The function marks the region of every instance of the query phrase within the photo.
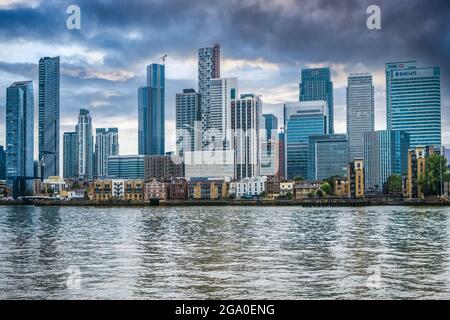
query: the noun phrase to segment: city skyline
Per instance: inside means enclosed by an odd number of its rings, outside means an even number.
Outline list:
[[[55,3],[36,1],[33,8],[10,0],[7,5],[0,3],[0,25],[9,33],[1,33],[0,51],[14,54],[3,54],[0,63],[0,84],[4,89],[16,80],[33,80],[35,96],[38,90],[37,66],[40,58],[47,56],[61,56],[61,142],[63,132],[73,130],[79,108],[88,108],[92,115],[94,128],[107,127],[119,127],[122,154],[137,154],[137,106],[136,88],[145,83],[145,66],[158,60],[164,53],[168,53],[166,79],[166,151],[175,150],[175,94],[186,88],[197,88],[197,49],[217,43],[221,43],[221,77],[239,77],[240,92],[253,92],[263,95],[263,113],[274,113],[281,120],[282,102],[297,101],[299,75],[301,68],[330,67],[334,90],[335,133],[346,133],[345,90],[348,73],[370,72],[374,75],[375,97],[375,130],[386,129],[385,75],[384,70],[386,61],[417,60],[420,65],[441,66],[443,145],[450,143],[449,116],[449,75],[448,50],[444,28],[439,28],[445,21],[445,15],[437,15],[439,4],[425,5],[420,2],[407,2],[414,12],[421,12],[404,18],[408,21],[428,21],[433,17],[434,25],[418,35],[411,33],[395,21],[394,16],[401,12],[402,4],[383,4],[383,25],[381,31],[370,31],[365,26],[365,2],[357,5],[333,4],[325,8],[315,4],[310,9],[321,14],[314,18],[308,18],[294,9],[296,1],[290,2],[291,7],[278,2],[254,4],[253,11],[286,22],[285,27],[292,31],[290,23],[296,20],[298,28],[311,30],[320,46],[301,46],[289,43],[289,37],[283,37],[277,28],[273,44],[263,35],[268,26],[251,27],[254,37],[245,39],[240,35],[234,38],[238,25],[229,30],[223,27],[225,22],[219,19],[217,30],[196,33],[198,37],[186,41],[170,31],[155,38],[145,36],[145,31],[159,27],[145,20],[132,3],[115,22],[104,16],[99,5],[83,1],[78,2],[84,15],[81,31],[69,31],[56,17],[50,22],[52,27],[51,38],[43,33],[36,33],[37,25],[24,30],[25,16],[50,19],[49,13],[61,9]],[[339,17],[328,26],[324,26],[322,17],[345,8],[351,8],[352,18],[346,21]],[[161,6],[160,24],[168,23],[171,16],[180,18],[180,11],[168,4]],[[225,8],[230,17],[253,14],[240,3],[231,3]],[[328,28],[340,30],[338,37],[342,45],[326,43]],[[418,45],[426,39],[435,40],[433,54]],[[349,48],[349,40],[361,43],[360,49],[344,56],[343,52]],[[0,117],[4,119],[5,90],[0,90]],[[100,33],[96,24],[102,22],[102,31],[114,31],[115,42],[109,45],[103,41],[113,38],[109,32]],[[200,1],[189,7],[189,11],[197,15],[202,14]],[[5,127],[0,123],[0,145],[5,145]],[[220,9],[213,4],[207,18],[212,18]],[[28,43],[20,42],[15,36],[17,31],[22,31],[21,35]],[[35,157],[37,160],[37,124],[35,130]],[[292,32],[300,40],[307,36]],[[111,11],[118,5],[110,2]],[[127,41],[132,41],[126,48],[122,45]],[[336,51],[327,50],[333,44]],[[437,39],[443,29],[445,35]],[[397,40],[400,33],[405,40]],[[184,27],[189,21],[182,21]],[[117,26],[123,27],[119,32]]]

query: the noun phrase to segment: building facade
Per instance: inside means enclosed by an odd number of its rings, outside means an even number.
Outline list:
[[[160,156],[144,156],[144,180],[149,181],[154,178],[163,181],[170,181],[174,177],[184,177],[184,163],[179,163],[174,161],[171,156],[167,155]]]
[[[414,60],[405,62],[386,63],[386,94],[387,116],[387,130],[402,130],[409,133],[411,142],[411,147],[428,146],[441,147],[441,98],[440,67],[419,68]]]
[[[246,198],[260,197],[266,190],[266,183],[268,178],[264,176],[260,177],[246,178],[230,183],[230,194],[234,195],[235,199]]]
[[[261,138],[261,175],[267,176],[271,176],[278,175],[280,166],[279,161],[279,151],[278,128],[278,119],[275,115],[271,114],[263,114],[264,130],[260,132],[265,134]]]
[[[38,113],[39,154],[38,158],[40,162],[42,179],[46,179],[50,176],[59,176],[60,132],[60,61],[59,57],[49,58],[51,57],[45,57],[40,59],[39,64],[39,92]]]
[[[3,146],[0,146],[0,180],[6,180],[6,151]]]
[[[145,156],[141,155],[126,155],[122,156],[108,156],[108,177],[115,179],[144,179],[144,170]]]
[[[165,66],[160,64],[152,64],[147,67],[147,86],[138,89],[138,153],[141,155],[165,155]]]
[[[354,159],[349,163],[348,176],[348,184],[349,196],[352,198],[363,198],[365,195],[365,188],[364,159]]]
[[[402,176],[407,174],[407,163],[408,151],[410,147],[410,137],[408,133],[404,131],[382,130],[383,131],[366,132],[364,138],[364,155],[365,189],[379,191],[383,190],[383,186],[389,177],[394,174]]]
[[[220,44],[214,44],[213,47],[206,47],[198,50],[198,90],[200,97],[201,104],[202,126],[203,136],[202,134],[203,147],[206,143],[205,133],[210,129],[210,80],[220,78]]]
[[[343,134],[334,134],[330,135],[310,135],[308,142],[308,180],[321,180],[328,179],[335,176],[347,177],[348,161],[348,144],[347,135]]]
[[[301,74],[299,101],[326,101],[327,103],[329,115],[327,133],[334,134],[334,106],[333,87],[333,83],[331,80],[330,68],[315,68],[313,69],[302,69]]]
[[[309,136],[313,135],[328,134],[328,109],[326,101],[312,101],[308,102],[300,102],[285,104],[284,107],[285,149],[286,178],[291,179],[298,177],[307,178],[308,174],[308,152]]]
[[[119,147],[118,132],[118,128],[97,128],[96,131],[95,154],[95,177],[104,177],[108,176],[108,160],[109,156],[115,156],[119,155]]]
[[[234,179],[235,173],[235,150],[213,150],[209,151],[205,151],[186,152],[184,157],[185,177],[190,178],[214,178],[226,180]]]
[[[257,95],[251,94],[242,94],[240,99],[231,101],[231,113],[233,137],[232,147],[235,151],[235,173],[234,177],[239,180],[245,178],[256,177],[260,175],[261,157],[261,139],[260,134],[263,128],[262,123],[262,101]]]
[[[78,120],[78,124],[76,125],[77,139],[77,147],[78,151],[77,156],[78,167],[77,165],[78,173],[78,178],[88,180],[93,178],[93,168],[94,164],[93,157],[93,145],[92,124],[92,120],[89,111],[85,109],[80,109]]]
[[[348,83],[346,91],[346,96],[347,108],[346,112],[347,120],[347,130],[349,149],[349,161],[359,158],[363,158],[364,154],[364,133],[370,131],[375,131],[374,90],[372,75],[367,73],[368,74],[351,74],[348,78]]]
[[[183,157],[185,152],[190,152],[198,150],[201,150],[202,133],[201,126],[200,97],[198,93],[193,89],[184,89],[182,93],[176,93],[176,151],[179,156]]]
[[[13,193],[15,196],[31,194],[33,189],[34,167],[34,94],[32,81],[22,81],[20,82],[15,82],[7,88],[6,97],[6,143],[7,147],[6,154],[6,172],[7,184],[13,187]]]
[[[65,132],[63,136],[63,176],[65,179],[69,179],[78,178],[78,139],[77,132]]]

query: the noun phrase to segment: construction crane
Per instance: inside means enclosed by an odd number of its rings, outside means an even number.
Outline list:
[[[165,62],[168,55],[166,54],[161,57],[157,59],[159,60],[162,60],[164,66],[165,64]]]

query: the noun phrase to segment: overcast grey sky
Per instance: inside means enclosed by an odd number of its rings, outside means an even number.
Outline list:
[[[264,102],[264,112],[273,112],[281,117],[281,103],[297,100],[300,69],[304,67],[327,66],[331,67],[335,93],[335,127],[337,132],[345,132],[345,90],[347,74],[357,72],[372,72],[376,88],[376,129],[385,129],[385,85],[384,66],[387,61],[417,60],[420,66],[441,66],[442,72],[443,140],[450,146],[450,0],[398,0],[394,1],[368,0],[223,0],[219,1],[205,0],[100,0],[63,1],[47,0],[0,0],[0,144],[4,144],[5,99],[6,89],[14,80],[34,79],[37,94],[37,64],[40,57],[61,55],[61,132],[73,130],[79,108],[91,109],[94,127],[119,127],[121,155],[137,153],[137,88],[145,84],[146,64],[158,62],[158,57],[168,53],[166,65],[166,150],[174,150],[174,107],[175,94],[185,88],[197,88],[197,49],[220,41],[222,52],[222,76],[238,76],[240,92],[260,93]],[[371,3],[381,6],[382,30],[368,30],[366,26],[366,9]],[[82,30],[67,30],[66,25],[66,9],[71,3],[81,7]]]

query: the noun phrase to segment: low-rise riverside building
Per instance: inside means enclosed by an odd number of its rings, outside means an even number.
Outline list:
[[[348,197],[349,195],[349,183],[348,178],[333,178],[330,183],[333,191],[333,195],[335,196],[342,197]]]
[[[320,188],[321,183],[317,181],[300,181],[295,183],[294,188],[294,198],[297,200],[307,199],[310,198],[315,197],[317,193]]]
[[[169,184],[169,198],[172,200],[184,200],[188,199],[189,184],[187,180],[184,178],[172,178]]]
[[[124,193],[123,200],[130,201],[143,201],[144,199],[144,190],[145,188],[143,180],[126,180],[124,184]]]
[[[60,198],[63,200],[76,200],[80,201],[85,199],[85,191],[80,189],[81,190],[62,190],[60,194]]]
[[[111,200],[113,196],[112,187],[113,183],[112,180],[95,180],[90,186],[88,192],[88,196],[90,200],[101,201],[106,201]]]
[[[229,186],[227,181],[223,180],[194,179],[191,179],[189,186],[189,198],[197,200],[212,200],[225,199],[229,197]]]
[[[280,194],[280,178],[277,176],[271,176],[267,178],[265,191],[266,195],[266,198],[269,199],[274,200],[279,198]]]
[[[230,194],[234,196],[236,199],[245,198],[249,198],[258,197],[265,193],[266,189],[266,183],[269,177],[265,176],[260,177],[245,178],[238,181],[230,182]]]
[[[409,198],[423,198],[424,196],[422,189],[419,183],[419,178],[425,174],[426,164],[427,149],[424,147],[417,147],[408,151],[408,173],[406,181],[406,196]]]
[[[364,161],[361,159],[354,159],[349,165],[348,174],[349,196],[352,198],[362,198],[365,196],[364,181],[365,180]]]
[[[294,192],[294,182],[292,181],[284,181],[280,182],[280,197],[284,197],[293,196]]]
[[[150,181],[145,183],[145,199],[146,201],[157,200],[167,200],[168,198],[169,185],[156,179],[151,179]]]

